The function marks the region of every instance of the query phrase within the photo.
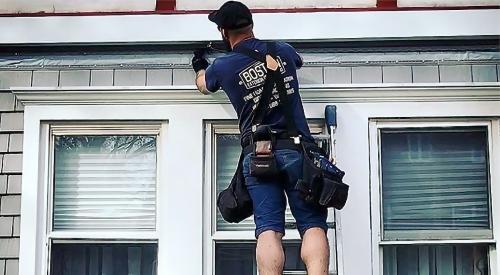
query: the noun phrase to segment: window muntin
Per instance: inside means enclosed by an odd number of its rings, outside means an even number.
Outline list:
[[[487,127],[453,127],[454,128],[384,129],[380,131],[381,152],[383,240],[424,239],[492,238],[490,222]]]
[[[156,137],[151,135],[61,135],[54,138],[54,177],[53,230],[154,230],[156,222]]]

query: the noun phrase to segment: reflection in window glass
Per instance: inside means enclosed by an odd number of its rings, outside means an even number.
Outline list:
[[[427,239],[432,238],[443,239],[466,237],[471,238],[474,230],[481,233],[474,233],[476,237],[491,237],[489,203],[487,144],[487,129],[482,127],[464,128],[409,130],[382,130],[381,135],[383,221],[384,239]]]
[[[257,275],[257,269],[255,259],[255,249],[256,247],[255,243],[217,243],[215,254],[216,264],[215,262],[216,275]],[[296,242],[288,242],[284,244],[285,258],[284,275],[288,272],[295,274],[305,274],[306,269],[300,257],[300,243]]]
[[[54,152],[55,156],[54,175],[53,230],[150,230],[155,228],[156,216],[156,136],[141,136],[137,135],[117,136],[55,136]]]
[[[216,179],[215,177],[216,185],[216,194],[218,194],[229,185],[236,169],[239,160],[241,149],[239,138],[239,135],[235,134],[220,134],[216,136],[216,150],[215,154],[216,162]],[[218,230],[252,230],[256,227],[253,223],[253,216],[242,221],[240,223],[234,224],[227,223],[222,217],[222,216],[218,210],[216,212],[217,221],[216,225]]]

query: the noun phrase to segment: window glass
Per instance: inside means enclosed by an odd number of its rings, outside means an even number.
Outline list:
[[[255,249],[256,247],[255,243],[216,243],[216,275],[232,275],[236,274],[241,275],[257,275],[257,269],[255,259]],[[306,268],[300,257],[300,243],[296,242],[284,242],[285,259],[284,274],[305,274]]]
[[[216,194],[218,194],[229,185],[236,169],[239,159],[241,151],[241,148],[238,134],[218,134],[216,137],[216,175],[215,179],[216,183]],[[239,223],[228,223],[224,221],[219,211],[217,211],[217,229],[222,231],[227,230],[254,230],[255,226],[253,220],[253,216]],[[285,215],[285,224],[286,228],[295,228],[295,221],[288,206]]]
[[[155,275],[157,264],[157,244],[77,244],[53,243],[51,251],[51,274],[56,275]]]
[[[488,245],[481,245],[465,244],[463,245],[405,245],[387,246],[383,248],[384,262],[384,275],[471,275],[476,274],[489,275],[488,258]]]
[[[405,239],[447,239],[491,237],[489,197],[487,129],[482,127],[413,130],[409,129],[381,130],[382,199],[384,239],[394,240]]]
[[[55,136],[53,227],[54,231],[63,230],[150,230],[155,228],[156,214],[156,136],[137,135],[91,136],[79,136],[68,135],[64,136]]]

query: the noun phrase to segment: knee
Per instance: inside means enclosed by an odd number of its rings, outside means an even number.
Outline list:
[[[326,232],[323,228],[319,227],[313,227],[306,229],[303,234],[303,239],[318,238],[322,238],[326,239]]]
[[[271,230],[266,230],[259,234],[258,239],[259,242],[270,242],[268,241],[275,242],[281,242],[281,241],[283,237],[283,233]]]

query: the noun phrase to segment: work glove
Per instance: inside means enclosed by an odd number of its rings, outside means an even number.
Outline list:
[[[209,65],[208,61],[206,58],[207,48],[201,48],[194,51],[194,56],[192,59],[192,65],[193,69],[196,73],[201,70],[205,70]]]

